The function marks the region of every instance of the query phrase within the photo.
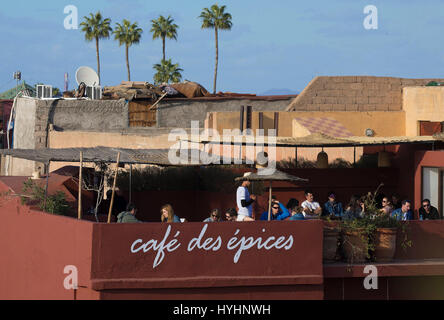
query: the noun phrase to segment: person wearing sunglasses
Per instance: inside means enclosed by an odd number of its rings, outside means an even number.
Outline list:
[[[385,214],[389,216],[394,209],[394,208],[389,198],[387,197],[383,197],[382,202],[382,209],[381,207],[380,212]]]
[[[422,205],[420,209],[419,207],[419,216],[420,220],[436,220],[441,219],[441,217],[436,207],[432,206],[429,199],[425,199],[423,200],[422,201]]]
[[[276,200],[272,200],[271,209],[270,220],[283,220],[289,217],[290,213],[286,207],[282,205],[279,201],[275,199]],[[261,216],[259,220],[268,220],[268,211],[264,211]]]
[[[221,217],[219,209],[214,209],[210,212],[210,216],[203,221],[204,222],[217,222],[221,221]]]
[[[237,220],[237,216],[238,216],[236,209],[232,208],[229,208],[225,213],[225,220],[228,221],[233,222]]]

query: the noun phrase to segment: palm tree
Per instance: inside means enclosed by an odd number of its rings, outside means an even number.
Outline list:
[[[128,52],[130,46],[134,44],[139,44],[143,30],[137,26],[137,22],[133,24],[129,20],[124,19],[122,25],[116,22],[116,26],[114,30],[115,40],[119,40],[119,46],[125,44],[126,51],[126,61],[128,76],[128,81],[131,81],[130,72]]]
[[[83,22],[79,25],[82,26],[81,31],[85,32],[85,41],[91,41],[95,40],[96,42],[97,69],[97,71],[99,78],[99,84],[100,82],[100,67],[99,44],[99,39],[109,38],[113,28],[110,27],[111,21],[109,18],[103,19],[99,11],[96,14],[90,13],[90,17],[85,16]]]
[[[152,26],[151,30],[149,31],[153,33],[153,40],[160,38],[162,39],[163,51],[163,60],[165,60],[165,38],[173,39],[177,41],[177,33],[178,25],[174,24],[174,20],[169,15],[166,19],[161,14],[157,20],[151,20]]]
[[[218,62],[218,30],[231,30],[232,24],[231,20],[232,18],[231,14],[224,12],[226,7],[224,5],[220,7],[216,4],[211,6],[212,9],[204,8],[199,17],[202,19],[202,24],[201,28],[203,29],[207,28],[215,30],[215,41],[216,49],[215,66],[214,77],[213,94],[217,93],[216,92],[216,85]]]
[[[179,64],[173,64],[170,59],[166,60],[162,60],[160,64],[154,64],[153,68],[158,72],[154,75],[154,83],[156,84],[173,82],[174,83],[180,82],[182,77],[181,72],[184,69],[179,68]]]

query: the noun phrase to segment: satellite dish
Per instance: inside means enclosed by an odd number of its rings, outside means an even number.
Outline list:
[[[93,86],[98,86],[99,84],[99,77],[95,71],[91,68],[86,66],[81,66],[83,67],[78,68],[75,75],[77,84],[80,85],[82,82],[86,84],[86,86],[92,87]]]

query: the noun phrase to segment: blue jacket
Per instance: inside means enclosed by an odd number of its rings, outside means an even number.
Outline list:
[[[324,205],[324,215],[334,215],[337,217],[342,217],[343,213],[343,210],[342,203],[338,202],[334,202],[332,205],[330,201],[327,201]]]
[[[173,217],[173,223],[180,223],[181,221],[179,217],[175,215]],[[167,220],[162,221],[165,222],[167,222]]]
[[[287,220],[293,220],[291,221],[298,220],[305,220],[304,216],[302,213],[298,213],[294,215]]]
[[[270,215],[270,219],[273,220],[283,220],[290,216],[290,213],[287,208],[286,208],[280,203],[279,204],[280,209],[279,212],[275,217],[271,212]],[[260,218],[260,220],[268,220],[268,211],[264,211],[266,212],[263,212]]]
[[[413,212],[410,210],[406,212],[406,218],[404,219],[403,215],[402,208],[399,208],[391,212],[391,217],[395,218],[399,221],[404,220],[413,220]]]

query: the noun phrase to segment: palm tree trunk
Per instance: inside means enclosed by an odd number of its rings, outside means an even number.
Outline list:
[[[217,78],[218,60],[218,30],[215,26],[215,42],[216,48],[215,65],[214,77],[213,90],[213,94],[216,94],[216,82]]]
[[[163,60],[165,60],[165,37],[162,38],[163,44]]]
[[[96,47],[97,63],[97,71],[99,79],[99,83],[96,85],[100,85],[101,81],[100,80],[100,64],[99,47],[99,40],[97,36],[96,38]]]
[[[131,81],[130,74],[129,58],[128,51],[129,51],[129,47],[130,46],[126,45],[126,61],[128,76],[128,81]]]

